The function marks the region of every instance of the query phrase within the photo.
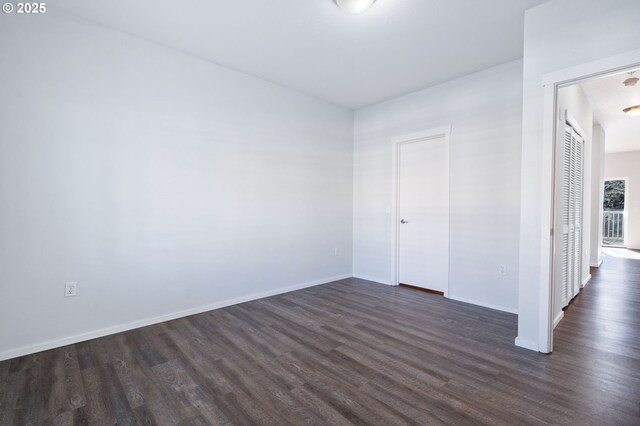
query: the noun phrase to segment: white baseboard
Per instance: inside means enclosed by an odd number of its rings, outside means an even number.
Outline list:
[[[538,352],[539,351],[539,347],[537,343],[537,342],[532,341],[519,338],[521,337],[516,337],[515,341],[515,345],[523,348]]]
[[[581,285],[581,288],[584,288],[590,280],[592,277],[592,275],[590,274],[586,276]]]
[[[448,296],[449,299],[480,306],[509,313],[516,314],[518,313],[518,310],[515,308],[504,307],[504,306],[488,303],[472,299],[454,296],[449,295]]]
[[[389,280],[381,280],[381,279],[369,276],[359,274],[357,275],[353,275],[354,278],[356,278],[374,282],[387,285],[392,285]]]
[[[49,341],[8,350],[0,353],[0,361],[72,344],[134,329],[218,309],[233,305],[293,291],[344,279],[352,277],[352,274],[344,274],[304,283],[253,294],[171,313],[105,328]]]
[[[554,322],[553,327],[555,328],[563,318],[564,316],[564,311],[561,310],[559,314],[558,314],[554,320]]]
[[[598,261],[597,263],[590,263],[590,266],[593,267],[599,268],[601,265],[603,261],[602,256]]]

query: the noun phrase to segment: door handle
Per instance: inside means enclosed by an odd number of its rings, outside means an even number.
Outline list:
[[[404,224],[410,223],[404,219],[401,219],[401,223]]]

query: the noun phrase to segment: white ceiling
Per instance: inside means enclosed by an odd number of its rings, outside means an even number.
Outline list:
[[[356,15],[344,13],[330,0],[57,0],[48,4],[93,21],[308,94],[354,109],[395,97],[522,57],[524,11],[547,0],[379,0],[363,14]]]
[[[629,75],[624,73],[587,82],[581,84],[594,111],[594,120],[602,125],[606,132],[605,149],[606,153],[633,151],[640,150],[640,116],[629,116],[622,112],[624,108],[634,105],[640,105],[640,83],[631,87],[624,87],[623,82]],[[640,78],[640,70],[633,75]]]

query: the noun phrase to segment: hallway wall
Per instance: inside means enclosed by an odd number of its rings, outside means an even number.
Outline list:
[[[605,152],[606,134],[601,125],[595,124],[592,130],[591,194],[591,243],[589,264],[593,267],[599,266],[602,261],[602,238],[603,218],[604,172]]]

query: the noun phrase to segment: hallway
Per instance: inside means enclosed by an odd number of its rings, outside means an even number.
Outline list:
[[[554,353],[550,356],[555,367],[565,366],[569,369],[577,368],[582,371],[571,380],[576,388],[592,387],[593,391],[591,398],[597,399],[603,405],[609,406],[610,412],[601,414],[611,416],[612,421],[619,418],[621,412],[640,417],[640,259],[640,252],[622,249],[607,253],[605,248],[603,263],[600,268],[591,268],[592,278],[580,294],[565,310],[565,317],[554,331]],[[628,399],[621,398],[620,395],[627,395]]]

